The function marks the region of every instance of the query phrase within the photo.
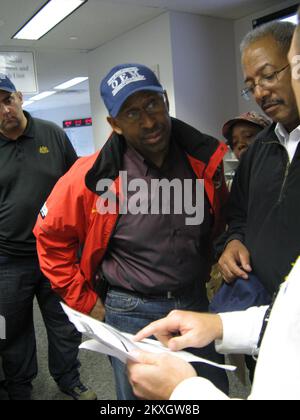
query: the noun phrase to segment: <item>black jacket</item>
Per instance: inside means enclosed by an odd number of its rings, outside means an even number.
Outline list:
[[[254,143],[243,157],[234,179],[229,206],[229,240],[238,239],[243,242],[250,252],[253,270],[270,293],[274,293],[290,271],[293,264],[300,253],[300,143],[293,160],[291,163],[286,149],[279,141],[274,130],[276,125],[274,124],[260,133]]]

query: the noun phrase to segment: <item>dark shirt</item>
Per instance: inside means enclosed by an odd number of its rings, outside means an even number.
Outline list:
[[[102,271],[110,285],[123,288],[145,294],[156,294],[167,291],[177,291],[201,281],[204,289],[209,268],[208,255],[209,241],[212,220],[209,203],[205,196],[205,216],[202,224],[193,226],[186,225],[186,218],[191,216],[184,213],[175,215],[172,211],[175,195],[171,194],[170,206],[172,214],[150,214],[133,214],[121,215],[102,265]],[[170,181],[176,179],[183,181],[188,179],[193,180],[192,197],[195,206],[196,177],[183,150],[176,143],[171,143],[169,154],[161,170],[148,162],[137,152],[129,146],[124,155],[123,170],[127,171],[128,183],[136,178],[143,179],[148,184],[149,198],[151,194],[150,182],[154,179],[166,179]],[[136,189],[132,192],[128,192],[128,202],[136,193]]]
[[[58,179],[70,168],[77,158],[76,154],[64,131],[52,123],[34,118],[25,112],[28,123],[24,134],[16,140],[11,140],[0,134],[0,255],[25,257],[36,255],[36,243],[32,230],[35,224],[38,213]]]

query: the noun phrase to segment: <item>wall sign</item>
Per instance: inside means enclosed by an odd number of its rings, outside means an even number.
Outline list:
[[[38,86],[37,81],[35,61],[33,52],[0,52],[0,72],[6,74],[11,80],[15,84],[16,88],[24,94],[33,94],[38,93]]]

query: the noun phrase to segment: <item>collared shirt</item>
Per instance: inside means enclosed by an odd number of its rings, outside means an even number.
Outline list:
[[[298,144],[300,140],[300,125],[294,129],[291,133],[288,133],[285,128],[282,124],[278,123],[275,128],[275,132],[281,144],[286,148],[289,155],[290,161],[292,161],[294,157]]]
[[[160,214],[127,214],[121,215],[106,255],[102,264],[102,271],[111,286],[119,287],[144,294],[152,295],[167,291],[176,291],[192,285],[197,281],[203,288],[203,295],[205,295],[205,282],[207,278],[209,267],[209,243],[212,219],[208,201],[205,196],[204,203],[204,220],[202,224],[194,226],[185,225],[187,215],[184,210],[181,214]],[[128,183],[137,179],[144,180],[149,189],[147,194],[148,204],[154,200],[151,196],[151,181],[165,179],[169,181],[176,179],[182,181],[189,179],[193,181],[192,197],[195,205],[195,185],[198,181],[183,151],[179,146],[172,142],[168,156],[162,168],[158,168],[148,162],[136,151],[129,146],[124,154],[123,171],[127,171]],[[130,201],[136,193],[128,191],[128,202],[130,207]],[[174,195],[171,193],[170,208],[173,209]]]
[[[76,154],[64,131],[52,123],[34,118],[26,112],[27,126],[23,134],[16,140],[9,139],[0,133],[0,255],[24,257],[25,256],[36,256],[36,243],[32,230],[39,212],[45,201],[58,179],[70,168],[77,158]]]

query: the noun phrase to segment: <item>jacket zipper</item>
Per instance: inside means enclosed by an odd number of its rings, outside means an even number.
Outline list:
[[[290,167],[291,167],[291,163],[289,155],[285,147],[280,143],[273,141],[271,142],[264,142],[264,144],[276,144],[283,148],[287,156],[287,164],[285,170],[284,178],[282,184],[278,202],[279,205],[282,202],[286,184],[289,173]]]

